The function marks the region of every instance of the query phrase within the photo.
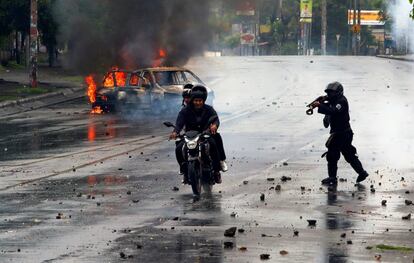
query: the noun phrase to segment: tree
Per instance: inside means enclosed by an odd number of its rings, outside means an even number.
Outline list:
[[[14,51],[17,63],[21,64],[21,52],[24,48],[24,41],[29,31],[30,21],[30,1],[24,0],[1,0],[0,5],[0,35],[2,38],[9,37],[11,33],[15,32],[15,44],[16,48]],[[18,38],[19,34],[20,32],[20,39]]]
[[[13,32],[15,37],[15,48],[14,52],[17,64],[22,64],[21,54],[25,49],[25,40],[29,34],[30,26],[30,1],[26,0],[0,0],[0,38],[8,38]],[[52,11],[55,0],[38,0],[38,26],[42,43],[46,46],[49,54],[49,65],[52,66],[54,62],[56,45],[57,43],[56,36],[58,32],[58,25],[53,16]]]
[[[350,28],[347,19],[347,14],[349,7],[349,1],[326,0],[327,2],[327,24],[328,30],[326,38],[327,42],[327,51],[332,54],[336,52],[336,46],[337,42],[336,35],[338,34],[341,36],[339,42],[339,54],[346,54],[350,35]],[[312,31],[312,46],[317,50],[321,45],[321,34],[322,36],[321,27],[321,16],[322,18],[321,7],[322,0],[314,0]],[[386,0],[366,0],[361,2],[363,9],[374,10],[378,9],[381,10],[386,10]],[[361,43],[366,45],[371,44],[373,40],[371,30],[367,27],[363,25],[361,33]]]
[[[413,8],[410,14],[410,17],[414,19],[414,4],[414,0],[409,0],[410,4],[412,4],[413,6]]]
[[[56,0],[39,0],[39,7],[38,11],[39,17],[38,25],[41,39],[42,43],[46,46],[48,53],[48,57],[49,67],[53,67],[56,57],[56,49],[57,41],[58,25],[54,18],[53,13],[53,6]]]
[[[299,2],[295,1],[290,1],[283,5],[282,15],[281,19],[276,19],[272,24],[272,41],[271,41],[273,52],[274,54],[283,55],[297,55],[297,44],[299,28],[299,21],[298,17],[299,9]]]

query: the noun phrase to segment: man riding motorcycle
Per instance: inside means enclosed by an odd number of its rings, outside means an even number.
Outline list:
[[[196,84],[192,89],[189,104],[182,109],[178,115],[176,122],[176,127],[170,136],[170,139],[176,139],[179,133],[185,128],[186,131],[194,130],[202,133],[207,127],[212,136],[208,140],[210,146],[209,151],[214,172],[214,179],[217,184],[221,183],[221,177],[220,170],[227,170],[227,166],[222,158],[225,158],[224,149],[219,151],[216,141],[218,128],[220,123],[217,113],[213,107],[205,104],[208,95],[207,90],[204,86]],[[183,149],[185,142],[183,141],[178,143],[176,149],[176,154],[177,160],[180,166],[180,171],[184,176],[184,183],[188,183],[188,179],[186,173],[186,163],[185,156],[183,156]],[[213,122],[208,126],[210,118],[211,120],[215,116],[217,116]],[[221,137],[217,141],[222,142]]]

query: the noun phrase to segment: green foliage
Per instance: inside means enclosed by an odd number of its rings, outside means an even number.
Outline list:
[[[33,95],[37,95],[44,94],[49,92],[49,89],[42,87],[33,88],[31,87],[23,87],[16,89],[16,91],[18,94]]]
[[[14,61],[9,61],[7,64],[7,69],[12,70],[21,70],[25,69],[25,66],[17,63]]]
[[[58,32],[58,25],[53,16],[52,12],[53,4],[56,2],[53,0],[40,0],[38,3],[38,14],[39,18],[38,21],[38,25],[42,42],[48,48],[54,48],[57,43],[56,37]]]
[[[337,42],[336,35],[340,34],[339,47],[339,53],[344,55],[347,51],[348,43],[352,34],[347,19],[347,13],[349,8],[349,1],[345,1],[327,0],[327,47],[328,53],[336,54],[336,46]],[[315,51],[320,48],[321,42],[321,15],[320,4],[321,0],[314,0],[313,20],[312,27],[312,45],[315,49]],[[361,1],[361,8],[371,10],[382,10],[381,14],[384,14],[384,19],[388,19],[385,14],[387,9],[388,1],[384,0],[367,0],[365,1]],[[361,42],[364,46],[376,44],[372,36],[371,29],[366,26],[362,26],[361,37]]]
[[[296,55],[298,54],[298,50],[297,43],[295,42],[290,42],[292,41],[288,42],[287,42],[282,45],[279,52],[277,53],[280,55]]]
[[[238,34],[234,35],[233,35],[225,38],[224,43],[226,46],[232,49],[238,47],[240,43],[240,35]]]
[[[0,94],[0,102],[2,102],[12,100],[16,100],[20,97],[17,95],[8,95]]]
[[[12,32],[22,32],[23,38],[29,34],[30,26],[30,0],[0,0],[0,40],[9,37]],[[56,0],[38,0],[38,25],[41,41],[47,48],[49,51],[49,57],[54,50],[57,42],[56,37],[58,33],[58,25],[53,16],[52,12],[53,6]]]
[[[38,22],[38,26],[42,43],[46,46],[49,55],[48,58],[49,62],[49,66],[53,66],[55,58],[55,51],[57,43],[58,25],[54,18],[53,13],[53,8],[56,1],[54,0],[39,0],[38,5],[38,15],[39,17]]]
[[[0,36],[6,36],[10,34],[14,30],[24,32],[28,32],[30,24],[30,1],[26,0],[0,0]]]
[[[409,252],[413,251],[413,249],[409,247],[398,246],[394,246],[382,244],[378,245],[377,244],[376,248],[382,250],[389,250],[405,252]]]
[[[414,0],[409,0],[410,4],[412,4],[413,6],[412,11],[411,9],[410,17],[414,19],[414,4]]]
[[[282,17],[282,19],[275,20],[272,24],[272,35],[270,41],[269,41],[272,46],[273,53],[279,55],[296,55],[298,51],[297,48],[297,43],[299,27],[299,19],[297,15],[299,12],[299,4],[295,1],[287,2],[284,6]]]

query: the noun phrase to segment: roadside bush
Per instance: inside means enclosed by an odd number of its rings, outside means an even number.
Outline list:
[[[288,43],[283,44],[280,49],[280,55],[297,55],[298,53],[298,49],[297,44],[292,42],[288,42]]]

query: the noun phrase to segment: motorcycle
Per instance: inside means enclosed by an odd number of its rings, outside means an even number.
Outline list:
[[[183,134],[178,135],[177,142],[185,141],[182,151],[186,161],[187,174],[186,174],[194,196],[195,200],[199,199],[202,190],[207,193],[211,193],[213,185],[215,184],[213,173],[212,161],[209,152],[209,144],[208,140],[211,136],[207,128],[205,131],[201,133],[197,131],[187,131]],[[170,122],[164,122],[164,126],[175,128],[175,125]],[[208,126],[218,117],[215,116],[210,118]]]

